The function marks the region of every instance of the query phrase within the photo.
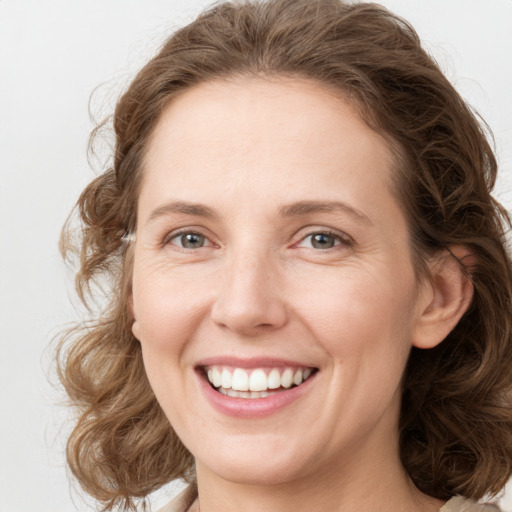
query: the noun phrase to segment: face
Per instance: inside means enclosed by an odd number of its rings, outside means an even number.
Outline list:
[[[232,481],[251,483],[283,483],[321,473],[331,474],[358,461],[397,458],[400,382],[415,333],[421,293],[412,264],[406,220],[392,190],[392,154],[382,138],[359,119],[350,105],[319,84],[289,79],[271,80],[242,78],[233,81],[207,83],[191,89],[168,105],[157,125],[146,157],[139,199],[133,275],[133,332],[141,344],[147,374],[157,398],[175,431],[196,459],[198,475],[208,474]]]

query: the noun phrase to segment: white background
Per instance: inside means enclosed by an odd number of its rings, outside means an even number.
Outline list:
[[[94,176],[86,160],[86,141],[92,127],[87,108],[91,92],[100,85],[92,100],[92,110],[100,115],[109,112],[117,96],[135,71],[151,56],[169,31],[191,20],[208,1],[188,0],[0,0],[0,367],[0,512],[58,512],[90,509],[77,490],[70,490],[62,452],[66,429],[62,425],[69,412],[57,404],[63,397],[55,387],[49,343],[62,328],[79,316],[72,303],[72,276],[62,263],[57,248],[60,228],[83,186]],[[502,175],[496,195],[510,208],[512,196],[512,0],[389,0],[381,2],[412,22],[443,69],[465,98],[480,112],[494,130]],[[501,503],[505,510],[512,511],[512,489]],[[153,498],[154,510],[167,499],[163,492]]]

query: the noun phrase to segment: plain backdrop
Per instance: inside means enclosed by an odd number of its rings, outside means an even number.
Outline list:
[[[60,405],[63,396],[56,386],[52,360],[51,341],[63,327],[79,318],[70,270],[61,262],[57,247],[60,229],[83,186],[94,176],[86,157],[87,136],[94,125],[89,116],[89,102],[92,91],[91,110],[99,117],[109,112],[134,72],[152,56],[169,31],[191,20],[209,2],[193,0],[0,0],[0,463],[0,512],[59,512],[91,509],[75,484],[69,484],[63,453],[69,411]],[[381,2],[413,23],[425,44],[466,100],[482,114],[494,131],[502,174],[495,194],[510,208],[512,203],[512,0],[388,0]],[[172,486],[152,497],[154,510],[161,506],[176,489]],[[512,489],[501,502],[506,511],[512,511]]]

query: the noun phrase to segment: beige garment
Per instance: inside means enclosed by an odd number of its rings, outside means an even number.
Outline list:
[[[499,512],[499,508],[494,505],[485,505],[479,504],[461,497],[454,497],[447,502],[440,510],[440,512]]]
[[[461,497],[453,497],[441,508],[439,512],[500,512],[498,507],[491,505],[482,505]],[[157,512],[187,512],[189,509],[190,497],[189,490],[187,488],[169,503]],[[190,510],[197,510],[197,507],[191,507]]]
[[[188,487],[181,492],[172,500],[157,512],[187,512],[191,508],[193,511],[195,507],[191,507],[191,501],[193,498],[190,487]]]

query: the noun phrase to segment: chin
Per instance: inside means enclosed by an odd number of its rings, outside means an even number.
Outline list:
[[[196,465],[207,467],[209,472],[214,473],[223,479],[227,481],[243,485],[261,486],[278,485],[300,479],[314,471],[313,465],[307,462],[305,457],[297,452],[288,454],[283,451],[273,450],[273,455],[266,451],[262,451],[257,443],[254,450],[245,449],[222,454],[213,459],[210,454],[201,464],[196,458]]]

